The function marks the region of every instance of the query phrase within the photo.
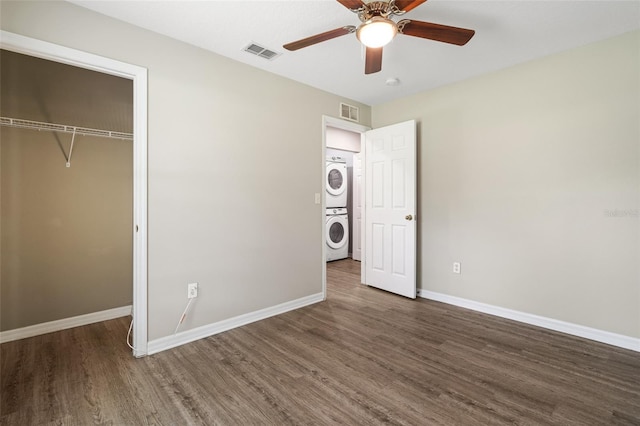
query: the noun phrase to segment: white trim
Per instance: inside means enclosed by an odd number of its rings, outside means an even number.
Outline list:
[[[322,293],[317,293],[306,297],[238,316],[228,319],[189,330],[176,334],[150,341],[148,345],[148,354],[150,355],[220,333],[226,331],[293,310],[323,301],[323,297]]]
[[[580,325],[509,309],[435,292],[419,289],[418,296],[423,298],[441,302],[508,319],[588,339],[607,344],[635,351],[640,352],[640,339],[592,328]]]
[[[147,352],[147,201],[147,69],[136,65],[126,63],[16,34],[1,30],[0,35],[0,48],[28,55],[129,79],[133,81],[134,140],[133,145],[133,227],[132,233],[133,243],[133,310],[134,314],[133,335],[134,357],[144,356]]]
[[[0,332],[0,343],[3,343],[49,333],[109,320],[126,316],[130,316],[132,311],[132,305],[121,307],[58,320],[48,322],[11,330]]]
[[[322,174],[321,191],[322,195],[321,216],[321,231],[322,239],[321,243],[322,251],[321,249],[322,274],[321,278],[322,282],[322,292],[323,300],[326,300],[327,296],[326,273],[327,250],[326,237],[326,163],[326,131],[327,127],[331,127],[343,130],[360,133],[362,138],[363,133],[371,129],[370,127],[342,119],[324,115],[322,117],[322,155],[321,160]],[[363,161],[365,156],[364,149],[361,142]],[[364,273],[364,268],[361,272]]]
[[[133,80],[134,90],[134,139],[133,166],[134,170],[133,187],[134,210],[133,215],[133,303],[133,356],[140,357],[147,355],[148,335],[148,255],[147,251],[148,237],[147,231],[148,185],[147,121],[148,101],[148,74],[146,68],[136,67]]]

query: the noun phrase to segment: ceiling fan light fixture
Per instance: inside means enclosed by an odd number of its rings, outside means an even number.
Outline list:
[[[376,48],[385,46],[394,38],[398,31],[397,27],[394,21],[380,16],[375,16],[361,24],[356,31],[356,35],[359,41],[367,47]]]

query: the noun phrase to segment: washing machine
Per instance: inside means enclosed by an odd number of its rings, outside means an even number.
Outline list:
[[[347,189],[348,185],[346,160],[341,157],[334,156],[326,158],[326,208],[343,208],[347,206]]]
[[[329,261],[347,258],[348,256],[349,230],[347,208],[328,208],[326,211],[326,242],[327,246],[326,253],[326,260]]]

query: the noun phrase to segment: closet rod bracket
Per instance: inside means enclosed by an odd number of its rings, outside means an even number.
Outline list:
[[[74,126],[72,137],[70,146],[69,153],[67,157],[66,166],[68,169],[71,165],[71,160],[74,144],[76,133],[76,129]]]

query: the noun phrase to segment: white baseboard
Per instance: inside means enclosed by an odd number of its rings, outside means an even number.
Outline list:
[[[22,328],[0,332],[0,343],[3,343],[58,331],[108,320],[131,315],[132,309],[132,305],[121,307],[58,320],[34,325]]]
[[[150,355],[207,337],[241,326],[313,304],[324,300],[322,292],[312,295],[271,307],[238,316],[225,320],[203,326],[154,340],[148,342],[147,354]]]
[[[508,319],[588,339],[635,351],[640,352],[640,339],[575,324],[500,307],[431,291],[419,289],[418,296],[423,298],[441,302]]]

